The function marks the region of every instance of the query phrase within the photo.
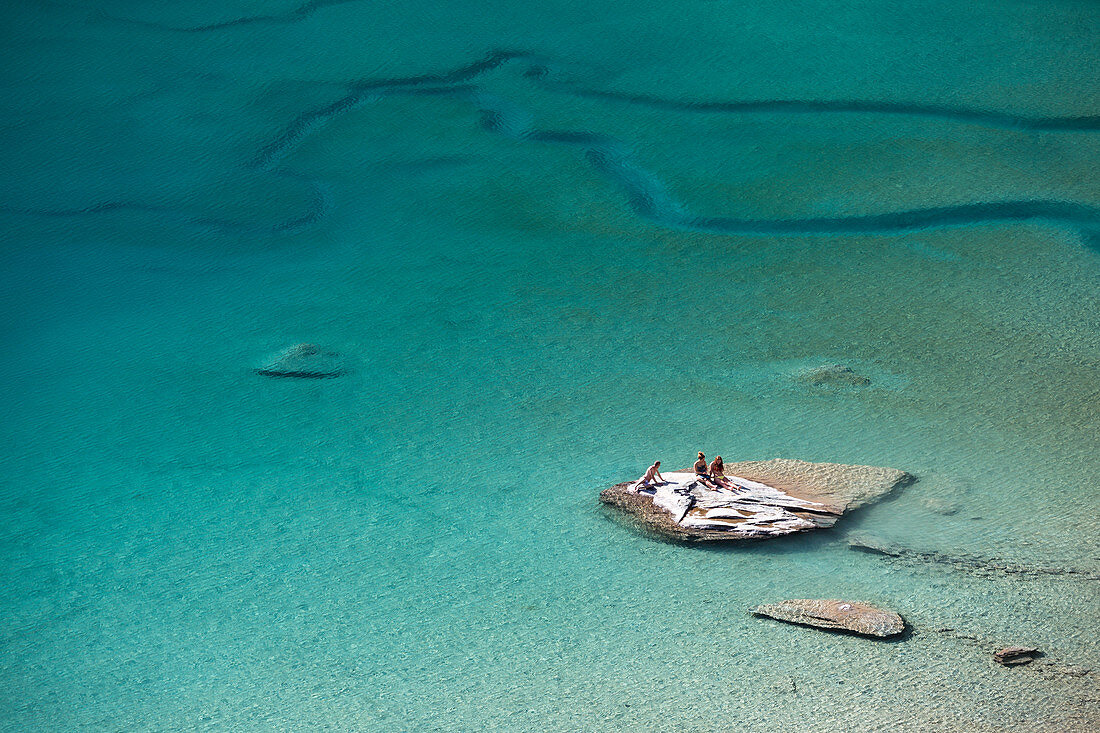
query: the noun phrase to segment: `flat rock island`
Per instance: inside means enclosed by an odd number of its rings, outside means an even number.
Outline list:
[[[636,481],[621,483],[601,492],[599,499],[660,536],[681,541],[723,541],[770,538],[831,526],[847,511],[862,506],[914,481],[914,477],[904,471],[882,467],[810,462],[788,459],[726,463],[726,475],[736,488],[716,489],[704,486],[691,470],[663,473],[666,483],[634,492]]]

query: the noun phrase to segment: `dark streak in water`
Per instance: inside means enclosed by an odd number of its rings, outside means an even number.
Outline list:
[[[689,213],[671,200],[660,181],[636,164],[628,154],[607,150],[605,146],[595,141],[586,150],[590,162],[622,187],[636,213],[654,222],[667,226],[721,234],[782,235],[843,234],[894,234],[928,229],[968,226],[990,223],[1041,221],[1069,227],[1077,231],[1086,246],[1100,251],[1100,210],[1077,202],[1035,199],[967,203],[866,215],[772,219],[702,216]]]
[[[466,99],[478,107],[483,128],[519,140],[578,147],[592,166],[620,186],[634,212],[660,226],[724,234],[743,234],[773,236],[827,234],[891,234],[934,228],[1034,221],[1047,222],[1076,229],[1087,246],[1100,250],[1100,210],[1077,202],[1035,199],[967,203],[865,215],[771,219],[707,216],[692,213],[671,197],[662,182],[636,162],[626,145],[608,136],[582,131],[549,131],[530,128],[522,111],[466,83],[477,76],[514,59],[536,60],[533,54],[503,50],[447,73],[353,83],[349,94],[324,107],[300,115],[280,136],[262,151],[256,164],[267,168],[322,123],[362,104],[367,98],[391,95],[447,95]],[[874,111],[947,117],[968,121],[981,120],[1030,129],[1091,129],[1080,121],[1095,119],[1026,118],[1000,113],[950,108],[872,103],[839,102],[825,105],[827,111]],[[752,107],[798,108],[802,111],[823,111],[816,102],[759,102],[699,105],[711,111],[737,112]],[[544,86],[546,68],[533,63],[524,75]],[[695,109],[694,103],[677,103],[647,98],[646,102],[679,110],[683,104]],[[633,96],[623,101],[638,101]]]
[[[699,217],[688,220],[687,224],[715,231],[721,231],[776,234],[829,233],[885,233],[968,225],[986,222],[1022,222],[1036,220],[1067,224],[1074,227],[1100,226],[1100,212],[1085,205],[1069,201],[1025,199],[995,202],[983,202],[897,211],[883,214],[779,220],[741,219],[717,217]]]
[[[1064,116],[1035,116],[949,105],[867,100],[824,100],[768,99],[727,101],[682,100],[588,88],[570,84],[548,82],[546,66],[533,65],[524,75],[548,90],[583,98],[617,102],[676,112],[749,114],[754,113],[811,114],[878,114],[933,118],[975,124],[994,128],[1044,132],[1085,132],[1100,131],[1100,115]],[[258,23],[294,23],[305,19],[321,8],[351,3],[358,0],[314,0],[281,14],[252,16],[192,27],[174,27],[147,21],[109,17],[113,20],[175,32],[199,33]],[[469,78],[511,59],[533,55],[520,52],[504,52],[450,74],[387,80],[372,84],[390,86],[406,84],[412,85],[432,80],[436,83],[449,83],[451,76],[472,70]],[[475,68],[486,63],[486,68]]]
[[[497,50],[489,54],[484,58],[462,66],[451,71],[438,74],[428,74],[379,80],[364,80],[353,82],[351,86],[358,89],[377,89],[406,86],[455,84],[470,81],[485,73],[496,69],[511,61],[525,59],[533,60],[540,59],[539,55],[530,52],[511,50]]]
[[[927,116],[1020,129],[1054,131],[1091,131],[1100,129],[1100,117],[1055,118],[1026,117],[1005,113],[930,105],[847,101],[827,102],[768,100],[744,102],[683,102],[643,96],[569,88],[547,82],[548,68],[535,53],[502,49],[476,61],[442,73],[349,82],[345,95],[321,107],[303,112],[256,155],[249,167],[304,182],[313,189],[313,200],[306,212],[266,229],[275,232],[299,231],[320,221],[330,208],[327,188],[319,181],[277,168],[278,161],[306,137],[328,122],[371,101],[394,95],[449,96],[468,101],[480,112],[482,128],[518,140],[579,148],[592,167],[620,186],[635,214],[664,227],[719,233],[782,236],[822,234],[890,234],[942,227],[957,227],[999,222],[1047,222],[1076,229],[1085,245],[1100,252],[1100,209],[1070,201],[1032,199],[964,203],[865,215],[769,219],[698,215],[673,199],[662,182],[635,160],[627,145],[605,135],[583,131],[552,131],[533,128],[526,112],[470,84],[475,79],[514,60],[526,60],[530,64],[523,74],[533,83],[548,90],[673,110],[733,113],[761,111],[882,113]],[[195,224],[233,231],[249,229],[235,222],[197,217],[183,211],[137,203],[110,201],[81,208],[44,210],[0,208],[6,211],[53,216],[74,216],[128,210],[173,214]],[[332,2],[313,2],[287,15],[306,14]]]
[[[455,92],[455,86],[474,79],[513,60],[538,58],[533,54],[520,51],[501,50],[492,53],[482,59],[441,74],[427,74],[381,80],[363,80],[349,83],[350,93],[318,109],[307,111],[300,115],[274,140],[262,149],[251,164],[261,169],[269,168],[303,138],[328,121],[344,113],[349,112],[383,93],[394,93],[398,91],[446,94]]]
[[[1047,132],[1100,131],[1100,116],[1029,116],[997,111],[946,105],[862,100],[785,100],[699,101],[669,99],[647,95],[631,94],[542,82],[545,88],[579,97],[632,104],[662,110],[693,113],[730,113],[735,114],[758,113],[811,114],[839,113],[858,114],[881,114],[936,118],[997,128]]]
[[[322,220],[330,208],[329,193],[325,185],[304,177],[285,175],[303,181],[312,191],[312,201],[305,211],[299,215],[267,227],[250,226],[233,220],[201,216],[179,208],[152,205],[133,201],[106,201],[82,207],[64,208],[25,208],[0,206],[0,211],[13,214],[53,218],[68,218],[99,215],[115,212],[146,213],[172,217],[192,225],[227,233],[247,234],[295,233],[306,229]]]
[[[293,23],[304,20],[317,11],[326,7],[347,4],[359,0],[314,0],[280,14],[249,16],[242,17],[225,21],[190,27],[179,27],[148,21],[106,16],[115,21],[152,28],[164,31],[182,33],[202,33],[255,24],[284,24]]]

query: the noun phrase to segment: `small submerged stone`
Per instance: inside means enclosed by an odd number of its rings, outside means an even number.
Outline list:
[[[777,694],[789,694],[798,692],[797,684],[794,678],[786,675],[774,678],[769,685],[771,691]]]
[[[845,631],[864,636],[883,638],[899,635],[905,631],[905,623],[901,616],[892,611],[878,608],[864,602],[833,599],[797,599],[759,606],[751,610],[755,615],[773,618],[781,621],[824,629]]]
[[[257,374],[268,377],[283,378],[318,379],[338,377],[346,373],[339,354],[334,351],[325,349],[314,344],[302,343],[290,347],[277,354],[273,360],[255,370]]]
[[[993,653],[993,659],[998,663],[1005,666],[1009,666],[1026,664],[1034,661],[1037,656],[1041,654],[1037,648],[1013,646],[998,650]]]
[[[922,500],[922,505],[929,511],[945,516],[951,516],[957,513],[962,506],[959,502],[939,497],[929,497]]]

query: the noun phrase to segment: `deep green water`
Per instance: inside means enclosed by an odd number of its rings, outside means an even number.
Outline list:
[[[1100,470],[1100,6],[1090,0],[752,5],[732,2],[418,3],[203,1],[168,7],[143,2],[4,3],[0,172],[6,394],[0,432],[0,729],[5,730],[952,730],[1087,730],[1100,724],[1100,672],[1071,678],[1056,663],[1099,669]],[[654,459],[686,466],[698,449],[734,460],[779,457],[892,466],[917,474],[919,482],[825,532],[740,548],[702,549],[655,542],[613,520],[595,501],[600,488],[638,475]],[[876,643],[751,618],[750,605],[803,596],[864,599],[897,609],[914,628],[902,642]],[[847,535],[858,529],[920,551],[1082,572],[1059,575],[966,572],[956,565],[897,562],[847,549]],[[250,371],[283,347],[308,340],[340,351],[353,369],[339,380],[266,380]],[[841,362],[873,380],[869,387],[810,387],[797,379],[807,368]],[[1041,646],[1052,663],[1005,671],[988,652],[1011,643]]]

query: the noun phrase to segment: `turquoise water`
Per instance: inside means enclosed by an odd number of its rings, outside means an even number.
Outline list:
[[[0,730],[775,730],[1086,730],[1097,725],[1098,675],[1068,676],[1047,665],[1005,671],[988,658],[998,645],[1036,644],[1051,662],[1099,668],[1100,558],[1100,379],[1100,76],[1100,10],[1094,2],[797,3],[768,9],[721,2],[405,4],[234,1],[166,8],[137,2],[5,5],[0,199],[6,368],[0,496]],[[638,475],[654,457],[679,468],[700,449],[734,460],[777,457],[894,466],[918,475],[919,483],[821,533],[739,548],[705,549],[658,543],[618,523],[596,504],[599,489]],[[899,643],[875,643],[752,619],[747,607],[786,598],[837,596],[878,602],[904,614],[915,631]],[[1080,571],[1065,575],[978,574],[948,563],[897,562],[847,549],[847,534],[858,529],[921,551]],[[342,352],[351,373],[332,380],[266,380],[250,371],[282,348],[307,340]],[[807,368],[842,362],[873,380],[868,388],[814,388],[797,379]]]

